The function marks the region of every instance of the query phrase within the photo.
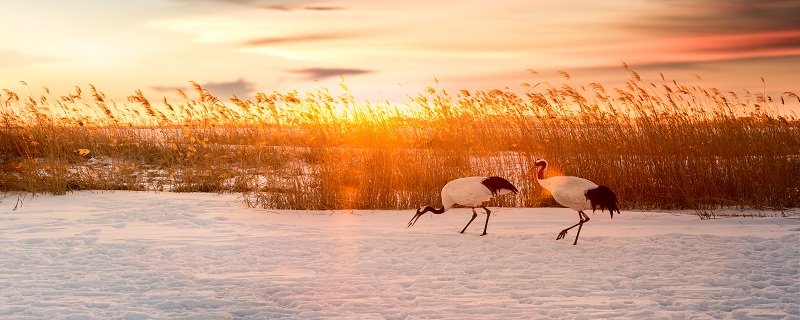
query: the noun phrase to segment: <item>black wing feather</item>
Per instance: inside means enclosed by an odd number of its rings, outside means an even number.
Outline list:
[[[610,211],[612,219],[615,211],[620,214],[620,210],[617,206],[617,198],[611,189],[603,185],[601,185],[596,188],[585,191],[586,197],[590,202],[593,211],[598,208],[602,211],[602,210],[607,209]]]
[[[485,186],[491,191],[492,195],[497,195],[502,189],[506,189],[511,191],[516,194],[519,190],[507,180],[503,178],[495,176],[491,176],[483,180],[482,183]]]

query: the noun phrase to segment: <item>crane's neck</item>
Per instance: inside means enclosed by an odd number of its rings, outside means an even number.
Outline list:
[[[423,214],[427,212],[431,212],[434,214],[441,214],[445,212],[446,211],[446,207],[438,208],[434,208],[430,206],[425,206],[425,207],[421,212],[421,214]]]
[[[546,163],[543,163],[539,165],[539,168],[537,174],[537,179],[541,180],[545,179],[544,174],[544,170],[546,169],[547,165]]]

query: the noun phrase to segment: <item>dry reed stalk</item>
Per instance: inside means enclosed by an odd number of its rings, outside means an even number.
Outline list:
[[[438,201],[438,190],[450,179],[470,175],[502,175],[518,185],[521,191],[517,198],[505,197],[500,204],[511,206],[554,205],[533,181],[532,160],[540,156],[549,159],[555,172],[581,176],[611,186],[620,196],[623,207],[708,210],[723,206],[781,209],[800,206],[800,156],[800,122],[795,115],[779,114],[780,106],[800,100],[796,94],[788,91],[778,99],[750,92],[740,95],[707,87],[689,86],[662,78],[662,83],[645,83],[636,72],[627,68],[632,77],[623,88],[607,89],[598,83],[577,87],[568,72],[559,73],[567,84],[551,84],[545,79],[533,85],[522,85],[527,91],[521,96],[507,90],[461,91],[454,95],[432,87],[410,99],[403,111],[389,103],[357,102],[344,84],[341,96],[333,96],[325,89],[314,92],[257,93],[252,101],[233,96],[230,107],[193,82],[196,100],[179,91],[186,102],[175,105],[164,100],[164,111],[155,108],[138,89],[129,99],[130,105],[119,107],[90,85],[93,100],[83,100],[81,88],[59,100],[46,97],[22,99],[6,89],[1,97],[0,158],[0,190],[62,193],[76,189],[139,189],[196,192],[246,192],[249,204],[278,209],[404,209]],[[91,150],[85,156],[74,150]],[[105,160],[114,165],[97,165]]]

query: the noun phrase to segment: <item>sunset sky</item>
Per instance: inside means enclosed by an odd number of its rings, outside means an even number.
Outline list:
[[[608,87],[617,86],[629,78],[620,61],[626,62],[647,80],[660,81],[659,73],[680,82],[693,82],[699,74],[707,85],[725,90],[764,89],[759,77],[764,77],[769,92],[800,91],[800,2],[785,0],[715,0],[529,1],[525,0],[463,1],[394,0],[386,1],[338,0],[303,1],[299,0],[142,0],[138,1],[40,0],[20,1],[0,0],[3,16],[0,20],[0,88],[29,95],[19,81],[25,81],[36,96],[44,85],[57,95],[92,84],[115,101],[127,103],[126,97],[139,88],[152,101],[176,97],[176,89],[189,89],[189,81],[196,81],[224,100],[234,93],[246,100],[256,92],[297,90],[303,93],[321,88],[338,89],[343,80],[358,99],[397,99],[421,93],[426,86],[470,90],[504,88],[519,90],[522,83],[542,81],[540,77],[531,75],[526,69],[538,70],[549,82],[562,83],[557,71],[567,71],[577,85],[598,82]]]

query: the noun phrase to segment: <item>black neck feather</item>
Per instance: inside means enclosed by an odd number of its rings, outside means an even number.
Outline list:
[[[425,206],[423,210],[419,213],[422,214],[423,214],[427,212],[431,212],[434,214],[441,214],[445,212],[445,211],[444,207],[440,208],[434,208],[430,206]]]
[[[544,174],[544,170],[546,169],[547,165],[547,163],[543,161],[539,162],[536,162],[535,166],[540,167],[537,173],[537,178],[541,180],[541,179],[545,179]]]

